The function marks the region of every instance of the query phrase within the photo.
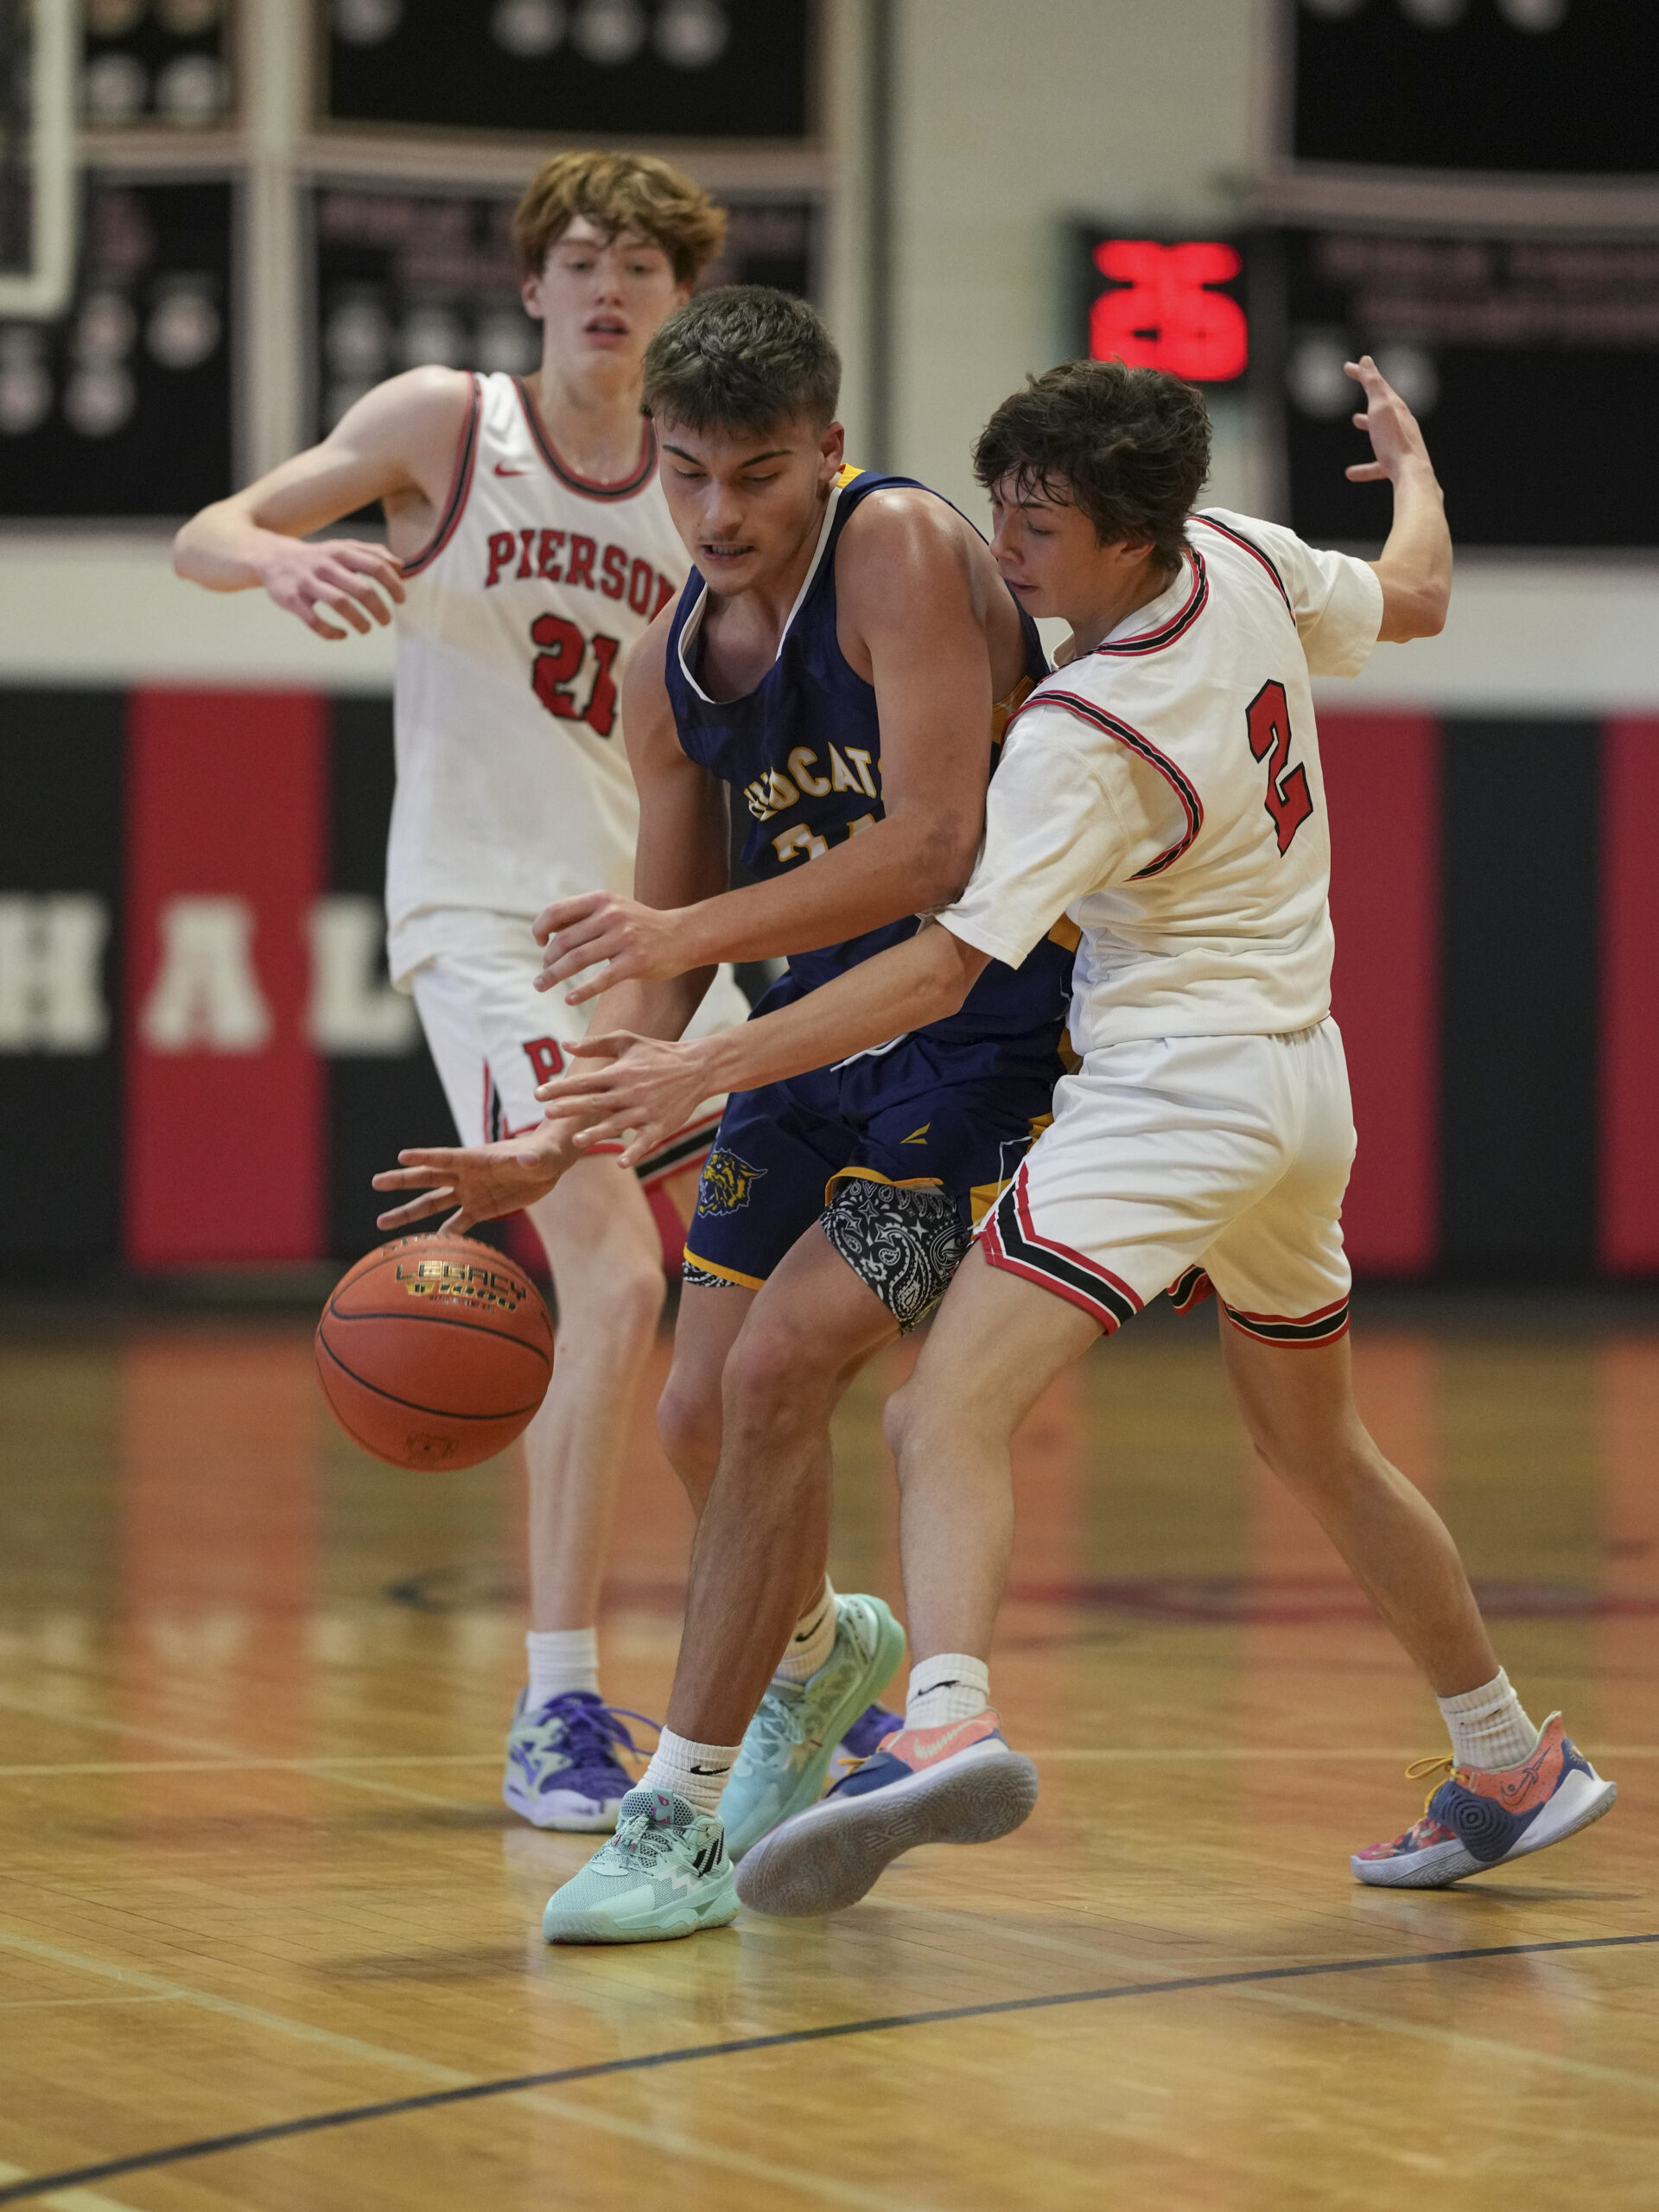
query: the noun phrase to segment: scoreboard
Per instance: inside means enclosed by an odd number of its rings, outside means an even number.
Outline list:
[[[327,112],[337,121],[362,124],[413,124],[455,129],[661,136],[681,140],[720,137],[800,139],[808,128],[808,10],[803,0],[493,0],[461,8],[452,0],[335,0],[329,18]]]
[[[1076,350],[1167,369],[1212,391],[1245,395],[1274,454],[1292,525],[1319,542],[1371,543],[1386,534],[1390,506],[1387,486],[1349,484],[1342,470],[1361,453],[1351,419],[1359,397],[1342,363],[1369,351],[1422,422],[1459,543],[1471,547],[1649,548],[1659,543],[1653,488],[1659,477],[1659,237],[1312,225],[1243,230],[1230,238],[1146,238],[1097,224],[1077,237]]]
[[[1659,80],[1659,10],[1648,0],[1292,0],[1289,155],[1297,162],[1402,170],[1601,176],[1659,173],[1659,136],[1654,123],[1654,90]]]
[[[728,247],[709,283],[750,279],[812,295],[819,289],[825,167],[817,143],[815,0],[79,0],[75,283],[62,313],[0,312],[0,519],[181,518],[327,430],[372,383],[423,363],[524,372],[537,365],[539,334],[522,310],[508,226],[522,184],[559,143],[667,145],[730,210]],[[41,137],[30,120],[33,0],[0,0],[0,276],[32,278]]]
[[[1284,303],[1284,323],[1270,362],[1294,525],[1314,538],[1374,539],[1387,531],[1388,486],[1347,484],[1340,471],[1354,453],[1353,388],[1340,363],[1367,349],[1422,420],[1459,543],[1485,547],[1642,548],[1659,543],[1652,489],[1659,480],[1659,423],[1651,397],[1659,383],[1659,238],[1308,228],[1267,234],[1256,245],[1258,288]]]
[[[81,264],[68,311],[56,321],[0,323],[0,516],[85,518],[183,514],[230,490],[232,468],[232,285],[233,188],[227,180],[156,182],[94,172],[85,182]]]

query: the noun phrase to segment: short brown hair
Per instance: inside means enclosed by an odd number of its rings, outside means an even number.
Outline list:
[[[644,410],[698,431],[760,435],[782,422],[804,417],[821,428],[832,421],[838,399],[842,365],[823,320],[806,301],[776,288],[749,284],[720,287],[699,295],[671,315],[654,334],[645,356],[643,389]]]
[[[677,281],[689,284],[717,257],[724,242],[728,218],[709,194],[666,162],[650,155],[569,151],[547,161],[529,184],[513,215],[512,239],[524,275],[540,275],[548,252],[576,215],[584,216],[608,236],[632,228],[650,238],[671,257]]]
[[[1018,493],[1075,505],[1091,520],[1100,544],[1151,543],[1158,565],[1172,575],[1181,564],[1185,521],[1209,470],[1211,426],[1203,398],[1195,389],[1167,372],[1110,360],[1072,360],[1028,379],[1027,388],[1001,403],[977,441],[973,455],[976,477],[987,490],[1011,478]]]

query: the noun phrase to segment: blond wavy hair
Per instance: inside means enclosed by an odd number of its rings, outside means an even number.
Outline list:
[[[512,240],[521,269],[526,276],[540,274],[550,250],[576,215],[585,217],[607,235],[634,229],[654,241],[671,257],[677,282],[690,284],[719,254],[726,235],[728,216],[708,193],[665,162],[651,156],[627,153],[573,152],[556,155],[545,162],[529,184],[513,215]]]

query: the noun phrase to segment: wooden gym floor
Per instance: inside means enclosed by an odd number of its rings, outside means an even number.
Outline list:
[[[1211,1321],[1147,1319],[1060,1382],[1023,1433],[1021,1541],[995,1674],[1011,1734],[1040,1762],[1044,1796],[1029,1826],[1004,1845],[903,1861],[861,1908],[824,1924],[754,1921],[682,1943],[615,1951],[544,1949],[539,1909],[592,1845],[531,1832],[499,1804],[499,1742],[519,1677],[518,1495],[500,1465],[441,1479],[379,1469],[334,1433],[314,1390],[308,1332],[285,1321],[10,1326],[0,1358],[7,1416],[0,1456],[0,2195],[81,2212],[748,2208],[1394,2208],[1430,2194],[1471,2212],[1659,2205],[1659,1332],[1649,1317],[1491,1319],[1379,1305],[1357,1338],[1362,1403],[1382,1441],[1441,1503],[1490,1603],[1501,1653],[1537,1718],[1555,1706],[1623,1792],[1610,1821],[1506,1876],[1439,1895],[1357,1889],[1345,1853],[1405,1826],[1421,1798],[1402,1765],[1443,1745],[1433,1710],[1316,1535],[1245,1461],[1223,1395]],[[660,1713],[675,1646],[689,1520],[642,1417],[604,1633],[608,1694]],[[897,1596],[892,1495],[877,1417],[896,1354],[844,1409],[836,1580]]]

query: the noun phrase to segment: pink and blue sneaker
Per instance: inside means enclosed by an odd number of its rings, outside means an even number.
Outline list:
[[[982,1842],[1004,1835],[1026,1821],[1036,1802],[1039,1777],[1033,1762],[1009,1749],[995,1712],[989,1708],[971,1719],[925,1728],[899,1727],[818,1802],[782,1821],[753,1844],[737,1867],[738,1896],[750,1909],[775,1916],[815,1916],[844,1908],[861,1898],[892,1860],[922,1844]]]
[[[508,1736],[502,1795],[506,1806],[538,1828],[581,1833],[605,1832],[615,1827],[621,1802],[635,1785],[617,1754],[620,1747],[641,1756],[625,1723],[630,1719],[657,1727],[646,1716],[607,1706],[597,1693],[581,1689],[563,1693],[531,1711],[527,1690],[520,1693]]]
[[[1522,1764],[1499,1770],[1457,1766],[1449,1757],[1418,1762],[1407,1771],[1412,1777],[1451,1770],[1428,1798],[1422,1818],[1398,1838],[1357,1853],[1350,1861],[1355,1878],[1370,1885],[1425,1888],[1443,1886],[1555,1844],[1598,1820],[1611,1809],[1617,1796],[1617,1784],[1600,1777],[1565,1733],[1558,1713],[1546,1720],[1533,1753]]]
[[[830,1760],[828,1773],[829,1784],[832,1789],[876,1752],[884,1738],[900,1731],[903,1726],[902,1715],[875,1702],[868,1706],[845,1732]]]

